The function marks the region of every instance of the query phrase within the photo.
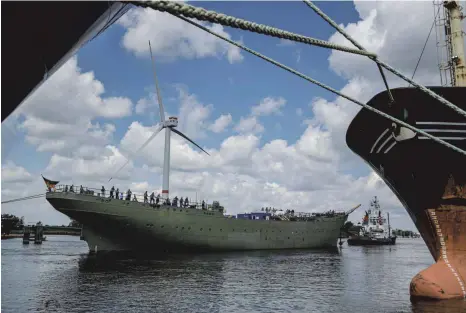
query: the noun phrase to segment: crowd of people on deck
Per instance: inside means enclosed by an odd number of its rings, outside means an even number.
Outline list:
[[[183,197],[178,198],[176,195],[171,201],[169,198],[165,199],[161,199],[160,194],[155,195],[154,191],[149,196],[147,191],[145,191],[144,196],[144,203],[148,203],[155,206],[162,205],[166,205],[176,207],[189,207],[196,204],[190,204],[188,197],[183,198]],[[131,189],[128,189],[125,196],[123,192],[120,192],[119,188],[115,189],[113,185],[109,193],[109,198],[130,201],[134,201],[138,202],[136,195],[132,193]],[[81,184],[79,192],[81,194],[94,194],[94,192],[87,189],[87,187],[85,190]],[[73,184],[68,188],[67,184],[64,189],[65,192],[75,192]],[[100,197],[105,197],[106,190],[102,185]],[[205,210],[207,207],[204,199],[201,204],[202,209]]]

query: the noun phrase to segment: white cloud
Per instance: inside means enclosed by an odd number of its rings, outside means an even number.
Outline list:
[[[296,62],[296,63],[300,63],[301,57],[301,49],[298,49],[294,51],[294,55],[296,59],[295,58]]]
[[[257,116],[251,116],[246,118],[242,117],[241,117],[239,122],[235,127],[234,129],[239,133],[245,134],[246,133],[260,133],[264,131],[264,128],[262,124],[260,124],[256,117]]]
[[[126,158],[122,155],[116,147],[110,146],[106,146],[103,154],[90,159],[86,159],[82,157],[66,157],[55,154],[51,157],[50,161],[44,173],[49,173],[57,179],[72,181],[78,181],[82,180],[89,181],[107,182],[112,177],[116,179],[125,180],[129,179],[133,166],[132,161],[120,172],[119,172],[117,177],[113,177],[117,170],[126,162]]]
[[[147,111],[153,108],[159,109],[158,108],[158,104],[157,95],[154,93],[150,93],[148,97],[146,97],[139,99],[135,106],[135,113],[140,115],[144,115]]]
[[[127,30],[122,39],[122,46],[132,52],[137,56],[144,57],[148,56],[149,50],[148,41],[151,41],[152,48],[154,55],[161,57],[165,60],[171,61],[177,58],[183,58],[188,59],[212,57],[226,57],[230,63],[241,62],[243,59],[239,48],[230,44],[171,15],[165,12],[157,12],[151,9],[134,8],[130,11],[117,22]],[[222,25],[213,25],[209,23],[196,21],[209,29],[230,39],[232,38],[224,29]]]
[[[276,46],[292,46],[296,45],[296,42],[289,40],[281,38],[280,37],[278,45]]]
[[[104,86],[100,81],[96,79],[93,72],[83,72],[78,66],[77,57],[73,57],[66,63],[29,98],[21,106],[15,113],[16,117],[21,116],[25,119],[18,125],[19,129],[25,132],[27,142],[37,147],[38,151],[46,151],[68,155],[78,155],[84,151],[87,157],[92,150],[94,154],[99,154],[99,149],[110,141],[115,130],[114,125],[109,123],[100,124],[92,121],[96,118],[115,119],[131,115],[133,105],[130,99],[123,97],[103,97],[105,91]],[[16,138],[6,138],[11,141]]]
[[[273,114],[279,114],[281,113],[280,109],[284,107],[286,103],[285,99],[281,97],[273,98],[275,97],[265,97],[257,106],[253,106],[251,109],[251,114],[257,116],[261,116],[261,115],[265,116]]]
[[[296,111],[296,115],[298,116],[302,116],[303,115],[303,111],[302,108],[297,108]]]
[[[209,147],[210,157],[200,152],[190,144],[176,135],[172,136],[170,189],[173,195],[195,197],[219,201],[227,207],[227,212],[235,213],[246,210],[255,210],[265,206],[273,206],[279,208],[293,208],[299,211],[311,211],[331,209],[348,209],[359,203],[366,207],[373,196],[378,195],[384,210],[394,213],[392,222],[395,227],[412,227],[408,216],[397,199],[376,174],[370,171],[359,158],[350,152],[345,142],[345,133],[348,125],[360,107],[337,96],[334,100],[318,98],[311,101],[312,118],[306,121],[306,128],[296,141],[274,140],[262,143],[259,134],[265,130],[256,117],[278,112],[282,106],[256,105],[256,115],[241,118],[235,129],[239,134],[225,138],[219,147]],[[375,50],[381,58],[408,74],[412,73],[432,20],[424,11],[432,11],[431,3],[419,2],[412,3],[400,2],[394,7],[391,2],[383,3],[362,2],[355,5],[363,20],[357,23],[342,25],[361,43],[370,50]],[[82,178],[90,184],[109,184],[104,181],[98,181],[98,176],[108,178],[124,160],[120,153],[128,154],[138,149],[154,130],[154,125],[148,126],[134,121],[120,142],[119,150],[114,147],[106,147],[99,158],[82,160],[82,155],[98,153],[90,148],[81,148],[80,156],[58,154],[52,158],[47,170],[65,180]],[[329,58],[330,68],[347,79],[347,84],[342,88],[343,92],[363,102],[368,100],[384,87],[375,64],[366,62],[363,57],[333,51]],[[129,166],[119,177],[119,186],[140,191],[159,189],[161,184],[160,176],[163,159],[164,136],[162,131],[142,152],[138,160],[146,164],[142,169]],[[230,119],[227,112],[214,121],[209,121],[214,106],[204,104],[195,96],[181,89],[178,100],[180,111],[180,128],[190,136],[202,137],[204,130],[220,130]],[[434,52],[426,51],[416,77],[423,83],[435,81],[438,77]],[[82,124],[98,133],[99,145],[107,141],[112,131],[111,126],[88,124],[88,118]],[[161,54],[178,50],[179,41],[161,44]],[[349,174],[344,170],[348,163],[364,170],[362,176]],[[174,57],[199,57],[212,55],[187,52],[182,49]],[[45,124],[37,126],[38,132],[51,136],[54,128]],[[400,82],[389,75],[390,87],[400,86]],[[359,210],[349,218],[358,222],[363,213]],[[340,35],[331,35],[331,41],[344,43]],[[191,41],[187,41],[185,49],[198,49]],[[2,196],[5,190],[10,190],[2,177]],[[297,108],[296,115],[302,115],[303,109]],[[63,130],[64,134],[72,133],[70,129]],[[140,42],[147,41],[143,34]],[[134,29],[142,30],[135,23]]]
[[[216,133],[220,133],[224,131],[232,122],[232,118],[231,114],[226,114],[228,115],[222,115],[218,118],[216,119],[214,123],[209,126],[209,128],[212,132]]]
[[[23,167],[15,165],[12,161],[8,161],[6,164],[2,165],[1,171],[3,172],[1,174],[2,182],[7,183],[27,183],[32,181],[33,179],[31,174]]]
[[[205,130],[209,127],[206,121],[210,116],[213,109],[213,105],[211,104],[205,105],[199,102],[196,95],[188,93],[187,89],[180,87],[177,88],[179,95],[180,106],[179,113],[179,127],[182,132],[192,139],[201,138],[205,136]]]

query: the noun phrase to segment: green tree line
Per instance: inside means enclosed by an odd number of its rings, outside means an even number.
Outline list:
[[[2,235],[5,234],[9,235],[13,230],[23,230],[24,226],[24,217],[18,217],[14,215],[10,214],[1,214],[1,231]],[[81,224],[75,220],[71,220],[71,222],[67,225],[69,226],[62,225],[62,227],[70,227],[81,228]],[[45,227],[51,226],[49,225],[45,225]]]

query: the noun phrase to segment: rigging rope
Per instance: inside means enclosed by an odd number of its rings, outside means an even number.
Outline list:
[[[28,200],[40,198],[44,196],[46,194],[42,193],[44,194],[40,194],[24,197],[3,201],[0,203],[3,204],[14,202]]]
[[[352,98],[328,86],[305,75],[293,69],[255,51],[243,45],[225,37],[189,19],[182,16],[176,16],[181,19],[209,33],[230,43],[260,58],[292,73],[335,94],[340,96],[373,112],[414,131],[435,141],[464,155],[466,155],[466,151],[463,150],[451,144],[425,132],[400,120],[359,101]]]
[[[328,42],[304,36],[268,26],[251,22],[223,14],[182,3],[163,1],[135,1],[134,4],[138,6],[151,8],[158,11],[167,12],[180,18],[183,16],[200,20],[219,24],[271,36],[328,48],[351,53],[363,55],[370,57],[381,66],[397,76],[403,79],[432,97],[443,104],[449,107],[462,116],[466,117],[466,112],[452,103],[423,86],[415,82],[404,75],[384,62],[376,58],[376,54],[365,51],[353,49]],[[321,11],[319,10],[321,17],[330,24],[335,27],[336,23]],[[343,30],[338,27],[338,30],[347,38],[351,38]],[[309,1],[308,1],[314,10],[318,8]],[[352,38],[350,41],[354,44],[355,42]],[[224,37],[217,37],[224,39]],[[183,20],[188,21],[188,19]]]
[[[423,86],[418,84],[387,64],[376,58],[372,58],[376,63],[412,85],[418,88],[440,102],[445,105],[449,107],[459,114],[466,117],[466,111],[463,110],[449,101],[440,96]],[[338,31],[347,39],[357,47],[361,49],[365,49],[360,45],[353,39],[342,29],[328,16],[315,6],[312,2],[307,0],[302,0],[311,8],[328,23],[332,26]]]
[[[193,6],[183,3],[168,1],[138,1],[133,4],[143,7],[148,7],[162,12],[166,12],[177,16],[182,15],[189,18],[194,18],[198,20],[206,21],[244,30],[284,39],[337,50],[362,55],[376,57],[374,53],[359,50],[339,45],[322,40],[309,37],[283,30],[273,27],[248,21],[216,12]]]
[[[361,50],[366,51],[368,51],[351,37],[332,20],[316,6],[310,1],[306,0],[302,1],[312,9],[321,17],[341,34],[355,46]],[[390,102],[393,103],[394,99],[390,89],[386,78],[382,68],[380,64],[378,62],[377,58],[375,56],[374,58],[370,57],[372,60],[376,62],[378,68],[383,80],[389,96]]]
[[[413,79],[417,70],[421,60],[426,47],[432,31],[435,25],[437,16],[439,14],[441,6],[440,5],[435,15],[434,16],[434,20],[431,27],[425,42],[418,60],[413,73],[411,79]]]

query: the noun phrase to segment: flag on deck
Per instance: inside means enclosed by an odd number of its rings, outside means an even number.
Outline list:
[[[53,181],[48,179],[41,175],[46,185],[49,190],[51,189],[55,189],[55,186],[60,182],[58,181]]]

